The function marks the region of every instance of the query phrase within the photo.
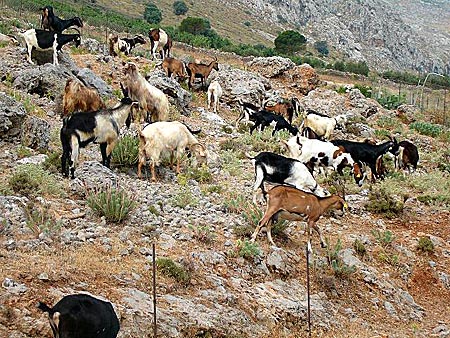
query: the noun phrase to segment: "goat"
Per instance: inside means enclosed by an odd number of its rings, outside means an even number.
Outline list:
[[[31,58],[33,47],[37,50],[44,51],[53,49],[53,65],[58,65],[57,51],[58,53],[65,44],[73,41],[76,47],[80,46],[81,40],[80,34],[64,34],[53,32],[37,29],[29,29],[23,33],[19,33],[24,37],[27,47],[28,55],[28,61],[30,64],[34,64]]]
[[[301,132],[301,136],[305,137],[309,139],[315,139],[319,140],[324,141],[323,137],[322,137],[318,135],[309,127],[304,127]]]
[[[272,106],[263,105],[263,110],[274,112],[285,117],[290,124],[292,124],[292,122],[294,115],[298,115],[299,105],[298,99],[294,97],[291,100],[283,102],[279,102]]]
[[[54,14],[52,6],[46,6],[39,9],[43,11],[41,22],[41,28],[49,30],[59,33],[62,33],[66,29],[73,26],[83,27],[83,23],[80,17],[74,17],[70,19],[63,20],[58,17]]]
[[[145,44],[146,42],[145,38],[141,35],[135,35],[135,37],[133,38],[119,38],[118,41],[118,49],[126,55],[129,55],[134,47],[138,44]]]
[[[117,35],[110,35],[109,40],[109,55],[113,56],[114,57],[118,55],[116,51],[119,51],[119,48],[118,43],[119,39]]]
[[[306,221],[308,226],[307,231],[310,231],[311,228],[315,230],[319,236],[321,245],[324,248],[326,244],[322,237],[319,229],[316,224],[320,217],[329,209],[335,209],[343,211],[347,207],[347,203],[340,197],[336,195],[325,197],[318,197],[313,194],[288,186],[276,186],[267,192],[267,205],[265,213],[259,222],[250,240],[254,242],[262,227],[266,226],[267,238],[272,245],[276,246],[271,235],[271,225],[279,218],[294,221]]]
[[[169,102],[167,97],[163,91],[152,85],[140,74],[136,64],[130,62],[124,67],[124,72],[127,76],[126,81],[126,87],[130,98],[139,102],[140,108],[146,112],[146,121],[151,122],[167,120],[169,113]]]
[[[237,120],[236,119],[235,127],[237,128],[239,123],[242,121],[245,121],[249,123],[254,124],[254,121],[251,120],[251,116],[258,112],[261,108],[251,103],[245,102],[244,102],[240,99],[236,102],[238,102],[238,106],[241,112]]]
[[[377,173],[377,159],[381,156],[385,154],[397,144],[396,140],[393,141],[388,141],[379,145],[375,145],[365,142],[359,142],[344,140],[333,140],[330,142],[337,146],[342,146],[351,156],[355,162],[359,162],[363,164],[367,164],[370,168],[372,173],[372,182],[375,182],[375,178],[380,176]]]
[[[207,94],[207,98],[208,108],[209,110],[212,102],[212,97],[214,100],[213,105],[214,109],[214,113],[217,113],[217,108],[219,100],[223,93],[223,92],[222,88],[220,84],[217,80],[213,80],[208,87]]]
[[[323,137],[324,140],[329,140],[336,126],[340,124],[343,117],[329,117],[314,113],[310,113],[305,116],[300,128],[302,130],[307,127],[313,130],[319,137]]]
[[[280,130],[285,129],[293,135],[297,135],[298,131],[297,127],[293,126],[281,116],[264,110],[260,110],[260,111],[256,113],[249,116],[250,120],[254,122],[254,125],[250,127],[250,135],[258,126],[262,132],[267,126],[271,125],[273,126],[272,137],[276,132]]]
[[[419,155],[417,147],[414,144],[407,140],[399,142],[391,149],[388,151],[396,157],[394,163],[396,168],[405,170],[407,168],[410,174],[411,172],[410,164],[414,168],[414,172],[417,168],[417,164],[419,160]]]
[[[219,67],[218,65],[217,58],[215,58],[215,60],[210,62],[209,65],[206,65],[194,62],[189,62],[187,65],[186,69],[189,77],[189,81],[188,83],[189,89],[191,89],[194,82],[195,78],[200,78],[201,80],[201,87],[204,88],[205,86],[206,81],[212,69],[219,71]]]
[[[180,159],[187,146],[194,154],[198,164],[206,163],[207,155],[205,146],[199,143],[193,134],[194,132],[190,131],[188,127],[177,121],[171,122],[157,122],[150,124],[143,128],[139,135],[139,152],[138,177],[141,178],[141,168],[149,158],[151,162],[150,167],[151,167],[152,181],[156,181],[155,166],[159,166],[161,153],[164,151],[170,152],[170,161],[172,167],[173,159],[175,153],[177,162],[176,169],[176,173],[180,174]]]
[[[187,74],[185,64],[181,61],[177,59],[170,57],[165,57],[162,63],[162,67],[166,73],[166,74],[170,79],[172,75],[173,74],[182,80],[186,78]]]
[[[44,303],[39,302],[37,306],[40,310],[47,313],[54,338],[76,338],[80,337],[87,338],[116,338],[120,328],[119,321],[111,303],[98,299],[86,294],[72,294],[64,297],[51,308]]]
[[[273,184],[285,184],[293,186],[297,188],[309,191],[321,197],[328,196],[329,192],[322,188],[318,184],[305,165],[300,161],[270,152],[262,152],[253,158],[249,157],[252,161],[255,171],[255,181],[253,190],[255,194],[259,187],[264,194],[265,190],[263,184],[265,181]],[[254,193],[253,202],[256,204],[256,196]]]
[[[148,36],[149,35],[150,40],[151,44],[151,50],[153,59],[156,59],[156,53],[160,48],[161,58],[162,59],[170,56],[170,51],[172,47],[172,40],[168,34],[164,30],[160,28],[150,29]]]
[[[124,97],[118,105],[111,109],[106,109],[93,112],[81,113],[76,113],[68,117],[63,119],[63,127],[61,128],[60,135],[63,151],[61,159],[62,172],[65,177],[69,176],[69,169],[70,167],[71,179],[75,178],[74,174],[79,155],[79,148],[83,148],[92,142],[99,144],[102,156],[102,164],[109,168],[110,164],[111,154],[118,140],[120,129],[125,125],[129,127],[133,118],[133,115],[138,108],[138,103],[132,101],[129,97]]]
[[[73,112],[77,111],[82,112],[88,112],[95,111],[106,108],[105,104],[96,89],[86,87],[84,84],[77,80],[70,77],[66,82],[63,98],[63,116],[66,116]]]
[[[341,175],[344,167],[351,167],[354,177],[356,183],[360,186],[363,184],[364,178],[360,166],[356,163],[354,161],[350,154],[345,152],[343,148],[336,146],[330,142],[326,142],[314,139],[310,139],[297,135],[296,137],[292,137],[287,141],[282,141],[288,150],[291,157],[303,162],[312,174],[316,167],[320,166],[326,169],[330,167]]]

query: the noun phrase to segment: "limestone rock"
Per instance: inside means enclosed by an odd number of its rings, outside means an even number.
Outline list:
[[[17,101],[13,98],[3,92],[0,92],[0,139],[9,141],[18,140],[21,132],[21,126],[26,116],[26,112],[23,104]]]

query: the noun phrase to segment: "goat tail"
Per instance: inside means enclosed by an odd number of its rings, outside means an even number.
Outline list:
[[[201,131],[201,129],[197,130],[192,130],[189,126],[184,123],[183,123],[191,134],[195,135],[200,133]]]
[[[53,313],[53,309],[48,306],[44,303],[39,301],[36,305],[37,308],[44,312],[51,314]]]
[[[244,154],[248,159],[253,160],[254,160],[254,157],[249,154],[250,153],[245,152]]]

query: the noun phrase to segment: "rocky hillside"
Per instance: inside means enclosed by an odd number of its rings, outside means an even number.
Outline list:
[[[450,270],[449,155],[444,138],[421,135],[410,128],[411,122],[428,122],[414,107],[405,106],[395,111],[388,111],[350,86],[346,92],[339,94],[334,83],[323,81],[309,65],[297,66],[287,59],[279,58],[240,59],[228,54],[199,50],[176,44],[174,52],[178,58],[218,59],[221,67],[210,76],[219,80],[224,90],[218,115],[205,109],[205,94],[198,88],[191,92],[164,74],[153,62],[141,57],[131,57],[151,83],[171,94],[171,120],[180,120],[201,131],[198,139],[207,146],[209,159],[207,167],[195,168],[188,158],[184,158],[182,174],[176,175],[165,160],[158,169],[158,182],[152,183],[147,172],[143,179],[137,179],[135,164],[127,165],[119,159],[137,149],[132,146],[114,155],[112,168],[108,169],[99,164],[100,152],[95,144],[82,150],[75,180],[63,178],[58,167],[61,148],[59,133],[62,123],[59,103],[66,78],[77,78],[99,90],[111,106],[117,101],[124,59],[102,55],[103,46],[95,40],[85,39],[80,49],[68,49],[60,55],[60,66],[27,64],[24,48],[9,42],[2,42],[0,65],[0,236],[0,336],[15,338],[52,337],[46,317],[33,306],[39,299],[52,305],[67,293],[84,292],[108,299],[113,303],[121,322],[120,338],[152,337],[152,243],[156,243],[156,256],[159,260],[156,289],[159,337],[300,337],[306,335],[306,295],[305,236],[303,223],[285,225],[274,231],[277,247],[269,246],[264,233],[257,238],[257,246],[247,242],[265,207],[252,204],[253,168],[246,154],[255,155],[261,151],[285,152],[280,141],[291,137],[285,132],[271,138],[271,130],[250,135],[246,127],[234,127],[238,112],[234,103],[240,99],[257,103],[295,95],[303,106],[333,116],[344,115],[347,123],[333,135],[337,138],[382,140],[387,135],[411,139],[419,148],[421,162],[417,171],[409,176],[394,172],[391,162],[386,158],[387,176],[383,181],[358,187],[348,172],[344,177],[318,176],[320,184],[337,193],[345,192],[350,209],[342,218],[328,213],[318,223],[328,241],[328,249],[321,248],[314,233],[311,263],[311,296],[313,337],[448,337],[450,333]],[[89,205],[88,199],[111,188],[125,192],[135,205],[123,222],[113,222]],[[123,129],[121,139],[134,144],[136,124],[129,130]]]

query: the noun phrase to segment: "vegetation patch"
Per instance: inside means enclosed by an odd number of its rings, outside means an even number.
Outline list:
[[[124,190],[108,187],[103,190],[92,190],[87,192],[87,204],[97,215],[105,217],[108,222],[119,223],[126,219],[130,212],[134,210],[136,206],[136,202]]]
[[[173,278],[177,282],[184,285],[189,285],[191,278],[191,274],[186,268],[179,264],[175,263],[172,259],[168,258],[162,258],[156,258],[156,264],[159,271],[166,276]]]
[[[369,202],[365,206],[366,210],[370,211],[370,212],[382,215],[388,218],[394,218],[398,216],[398,214],[402,212],[404,207],[404,204],[384,189],[373,188],[369,194]]]
[[[112,155],[112,160],[116,165],[121,166],[131,167],[135,166],[138,162],[139,150],[139,139],[128,135],[126,135],[120,138],[116,146],[113,150]]]
[[[418,250],[424,253],[433,253],[434,251],[434,245],[430,238],[428,237],[421,237],[418,242],[417,247]]]
[[[424,135],[429,136],[436,137],[440,136],[443,132],[444,130],[443,126],[436,124],[430,123],[428,122],[418,121],[410,124],[410,126],[409,126],[411,130],[415,130],[421,134]]]
[[[52,234],[57,233],[60,229],[62,225],[62,221],[56,221],[55,217],[51,212],[48,204],[39,204],[34,200],[30,200],[27,204],[24,209],[26,217],[26,225],[35,235],[37,238],[41,233]]]

